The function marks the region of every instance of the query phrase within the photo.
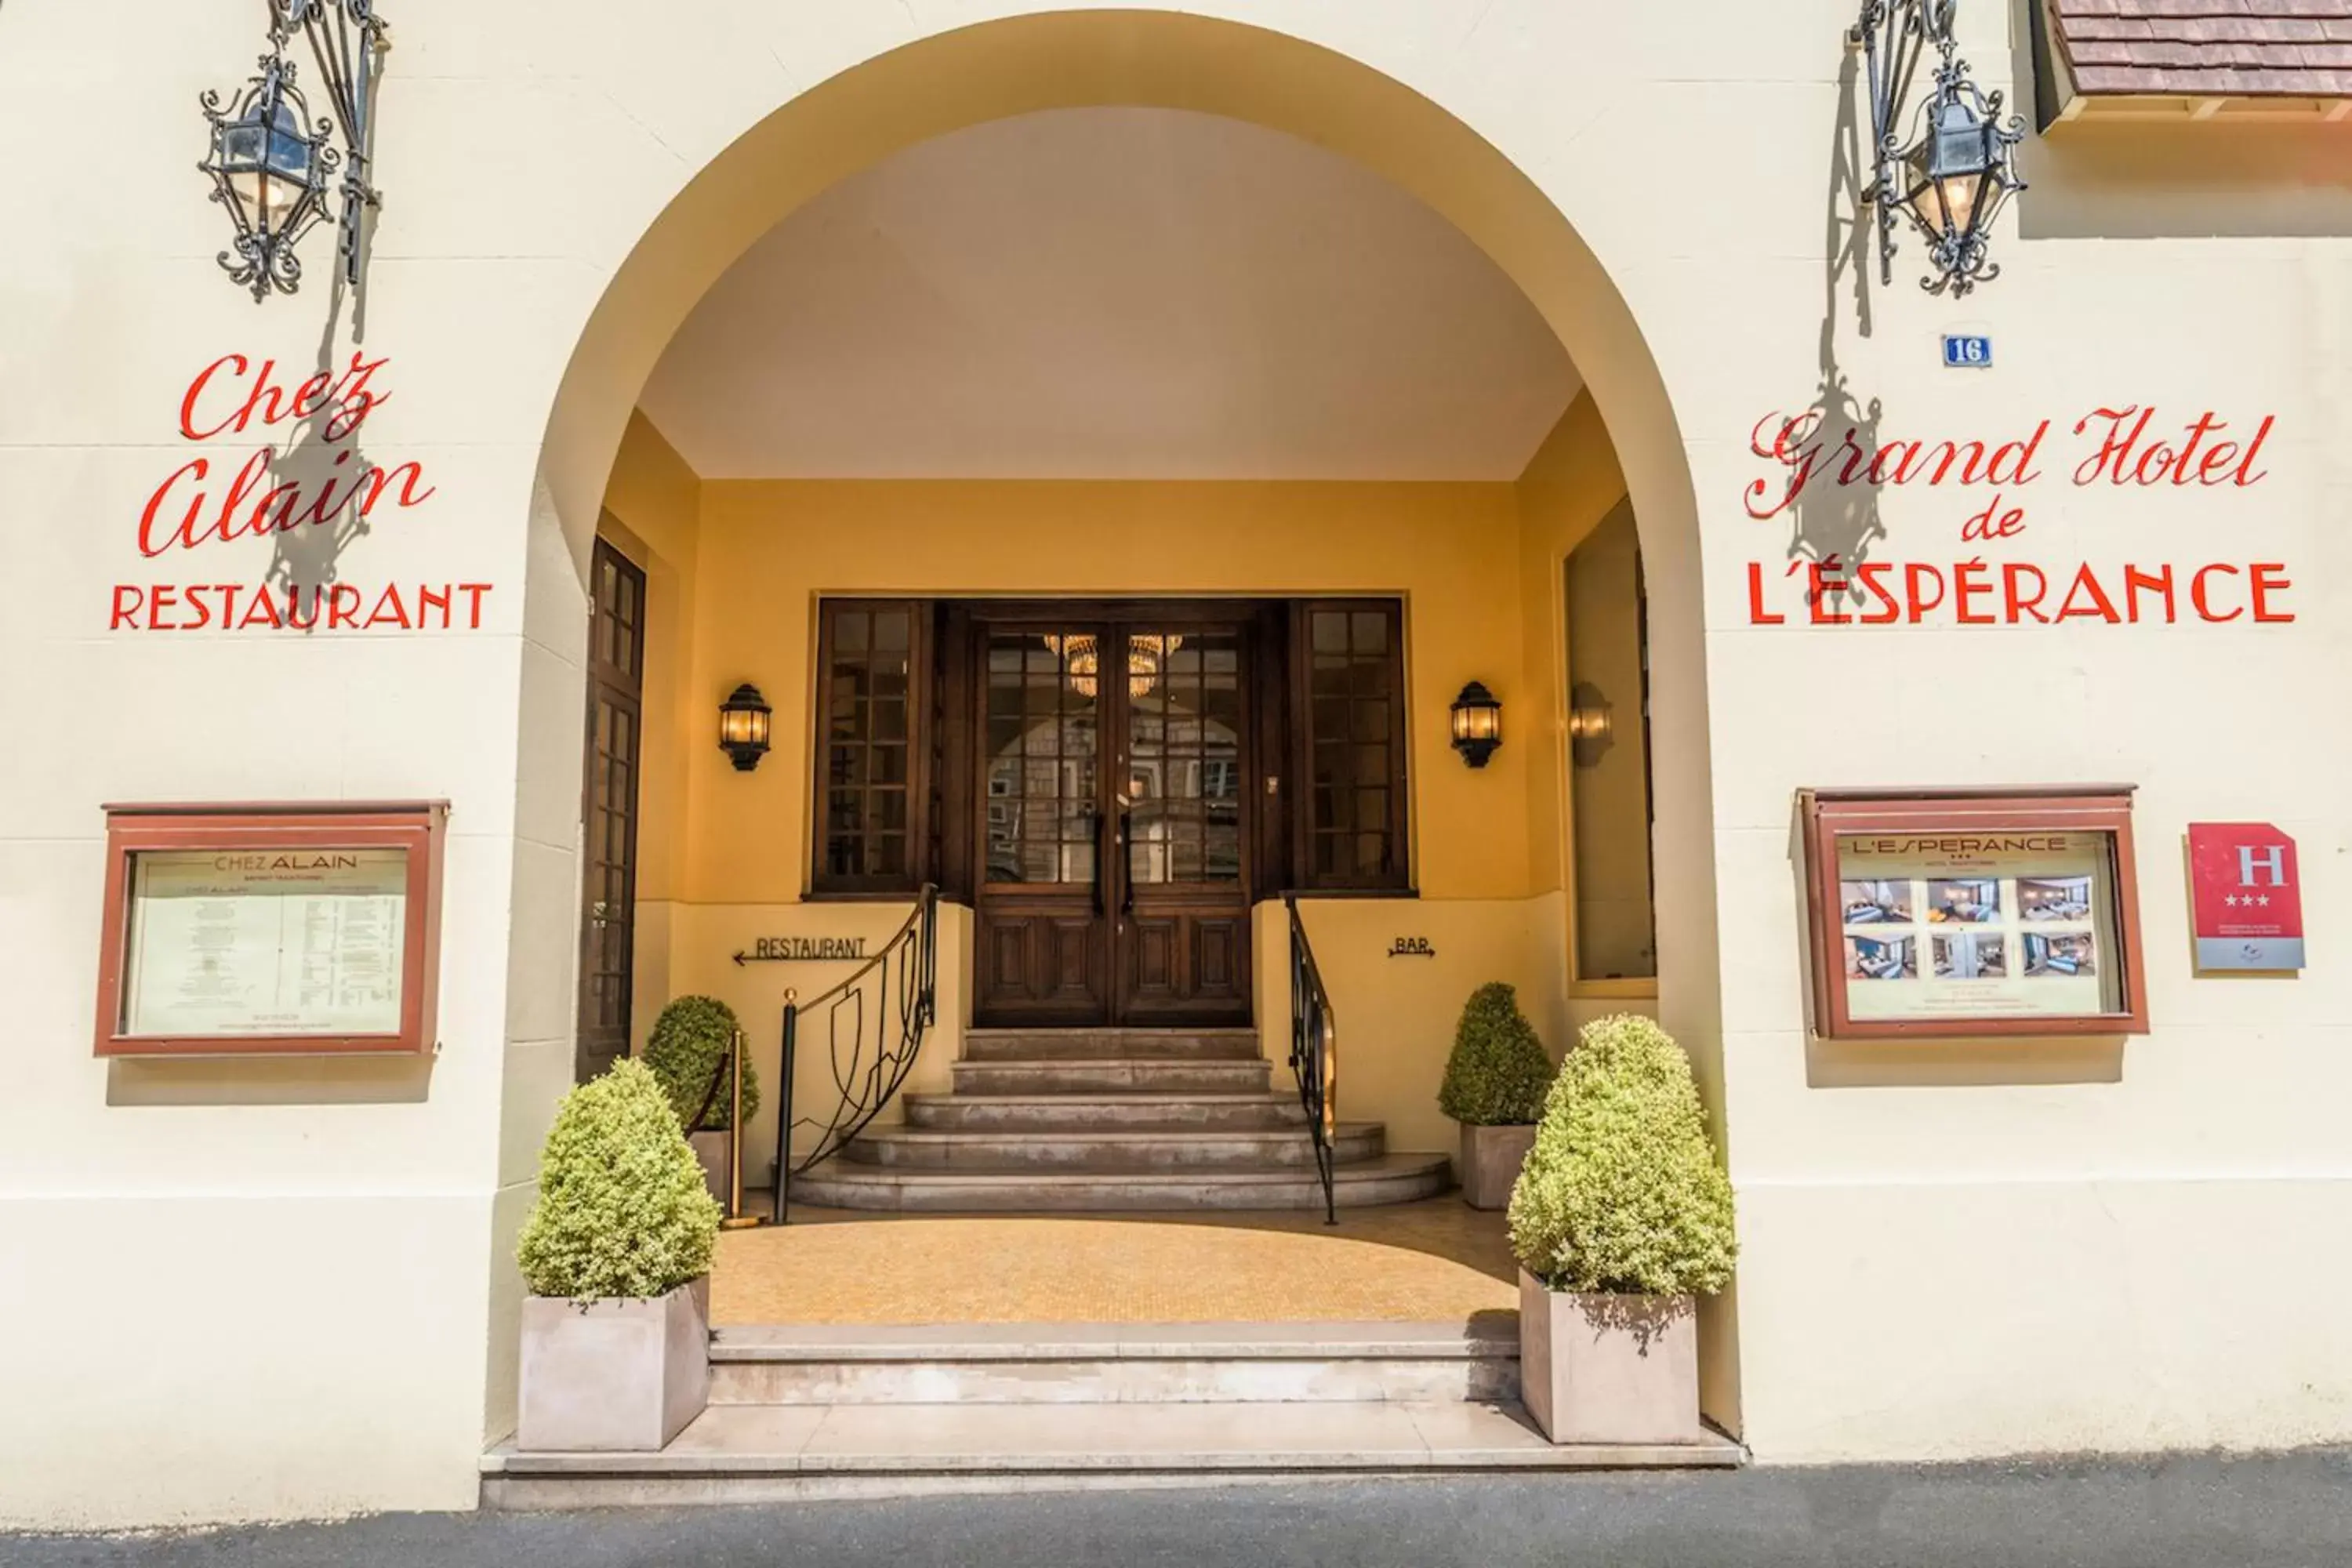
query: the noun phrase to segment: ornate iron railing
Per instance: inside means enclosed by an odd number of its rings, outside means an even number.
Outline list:
[[[902,1086],[936,1017],[937,922],[938,889],[927,883],[907,921],[878,952],[839,984],[803,1005],[788,990],[782,1013],[772,1222],[787,1224],[790,1180],[839,1152],[886,1108]],[[821,1017],[837,1099],[827,1119],[794,1118],[793,1091],[803,1019]],[[802,1125],[819,1129],[809,1151],[795,1163],[791,1153],[792,1134]]]
[[[1327,1225],[1336,1225],[1335,1173],[1337,1030],[1335,1015],[1293,894],[1286,896],[1290,938],[1291,1048],[1289,1060],[1307,1118],[1317,1170],[1326,1200]]]

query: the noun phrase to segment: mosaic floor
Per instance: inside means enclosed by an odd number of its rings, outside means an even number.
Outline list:
[[[1477,1213],[1452,1195],[1410,1205],[1343,1211],[1336,1229],[1308,1213],[1002,1216],[908,1216],[794,1208],[790,1225],[723,1234],[712,1280],[712,1317],[719,1324],[813,1323],[1338,1321],[1440,1321],[1516,1307],[1516,1272],[1500,1213]]]

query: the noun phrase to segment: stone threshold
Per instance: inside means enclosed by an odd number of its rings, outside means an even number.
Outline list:
[[[956,1362],[1150,1359],[1178,1360],[1419,1359],[1517,1357],[1519,1346],[1515,1313],[1472,1321],[1410,1322],[968,1323],[932,1325],[789,1324],[721,1327],[713,1331],[710,1354],[713,1363],[777,1362]]]
[[[852,1491],[895,1496],[931,1489],[1024,1489],[1050,1485],[1151,1485],[1198,1478],[1377,1476],[1495,1471],[1738,1468],[1747,1457],[1738,1443],[1715,1436],[1693,1445],[1550,1445],[1516,1403],[1362,1403],[712,1406],[659,1454],[524,1453],[502,1444],[482,1459],[484,1506],[520,1509],[749,1501]]]

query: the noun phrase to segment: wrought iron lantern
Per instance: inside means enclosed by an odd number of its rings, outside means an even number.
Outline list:
[[[1465,685],[1450,709],[1453,744],[1471,769],[1483,769],[1501,742],[1501,703],[1482,682],[1474,680]]]
[[[237,231],[232,248],[218,257],[233,281],[250,289],[257,300],[265,300],[272,289],[291,293],[299,285],[301,268],[293,248],[323,215],[328,175],[340,159],[329,143],[332,128],[323,121],[312,122],[307,101],[295,85],[296,69],[278,51],[260,58],[260,74],[251,81],[232,110],[224,110],[220,93],[207,90],[201,100],[213,131],[210,156],[200,167],[215,180],[214,200],[227,208]]]
[[[771,748],[772,709],[756,686],[748,682],[739,685],[720,706],[719,746],[730,755],[737,771],[752,772]]]
[[[1897,212],[1907,217],[1927,241],[1930,270],[1921,283],[1931,293],[1962,295],[1999,274],[1988,253],[1992,223],[2010,195],[2026,188],[2014,168],[2013,152],[2023,137],[2022,120],[2002,121],[2003,94],[1980,90],[1956,53],[1953,21],[1958,0],[1866,0],[1848,40],[1865,50],[1874,142],[1874,175],[1862,195],[1878,217],[1883,279],[1891,282]],[[1932,89],[1916,114],[1917,134],[1907,148],[1902,145],[1900,127],[1916,69],[1929,47],[1938,55]]]
[[[272,289],[291,294],[299,286],[302,271],[293,247],[327,213],[329,177],[341,167],[340,256],[344,281],[355,289],[362,279],[365,213],[380,202],[369,177],[373,161],[373,104],[378,63],[388,41],[385,25],[373,13],[373,0],[270,0],[269,53],[233,110],[223,110],[221,93],[207,90],[201,100],[213,129],[212,156],[201,166],[216,180],[215,198],[228,207],[238,230],[233,247],[219,258],[232,279],[265,300]],[[308,102],[296,87],[297,68],[286,58],[286,47],[298,29],[308,37],[332,114],[313,122]],[[341,150],[327,145],[340,127]]]

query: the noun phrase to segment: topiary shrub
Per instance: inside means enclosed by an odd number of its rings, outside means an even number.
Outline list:
[[[1648,1018],[1622,1015],[1589,1023],[1562,1065],[1507,1210],[1513,1249],[1528,1272],[1557,1291],[1674,1296],[1714,1294],[1729,1282],[1736,1251],[1732,1194],[1727,1175],[1717,1162],[1687,1059],[1671,1037]]]
[[[657,1078],[682,1126],[700,1107],[740,1026],[736,1016],[726,1004],[709,996],[691,995],[675,999],[660,1012],[641,1058]],[[688,1131],[724,1131],[730,1127],[730,1100],[729,1086],[722,1081],[698,1127],[688,1128]],[[759,1106],[758,1079],[747,1051],[742,1069],[744,1115],[748,1122]]]
[[[721,1213],[656,1075],[636,1060],[622,1059],[604,1075],[569,1091],[541,1152],[539,1197],[519,1240],[518,1260],[533,1294],[583,1300],[612,1297],[659,1297],[709,1271]]]
[[[1554,1068],[1532,1026],[1517,1006],[1514,986],[1492,982],[1475,992],[1464,1009],[1442,1083],[1439,1103],[1445,1115],[1464,1124],[1481,1126],[1522,1126],[1536,1123],[1543,1112],[1546,1091],[1553,1079]]]

